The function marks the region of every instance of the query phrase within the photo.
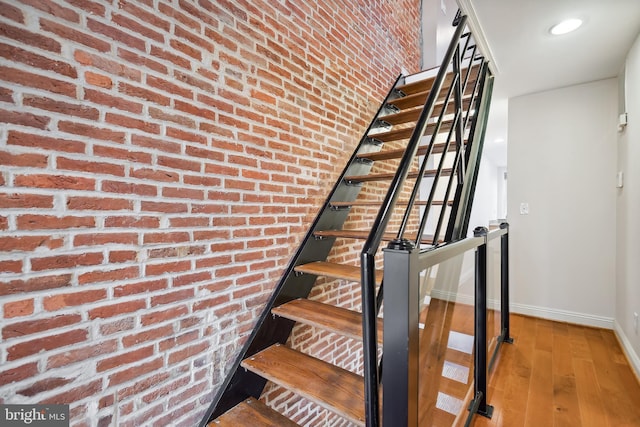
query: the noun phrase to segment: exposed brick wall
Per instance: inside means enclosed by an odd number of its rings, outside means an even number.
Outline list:
[[[417,71],[419,63],[419,0],[346,1],[116,0],[0,0],[0,369],[0,403],[70,403],[73,426],[192,425],[199,421],[292,253],[400,68]],[[342,305],[358,307],[357,292],[338,297],[335,284],[317,292],[318,298],[342,298]]]

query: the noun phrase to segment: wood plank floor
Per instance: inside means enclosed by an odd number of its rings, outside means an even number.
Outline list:
[[[476,427],[516,427],[520,426],[541,427],[589,426],[598,427],[640,427],[640,385],[625,357],[613,331],[579,326],[516,315],[511,315],[511,334],[516,343],[503,345],[489,384],[488,396],[489,402],[495,409],[491,420],[476,416],[472,425]]]

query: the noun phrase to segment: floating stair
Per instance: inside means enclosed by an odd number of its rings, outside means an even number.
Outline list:
[[[231,409],[221,416],[208,424],[208,427],[235,427],[245,425],[255,427],[301,427],[289,419],[253,398],[249,398]]]
[[[310,400],[360,426],[365,426],[364,399],[364,383],[362,377],[351,372],[320,360],[303,354],[282,345],[276,344],[241,362],[243,367],[259,375]]]
[[[335,333],[343,335],[349,338],[360,340],[362,337],[362,322],[361,313],[356,312],[342,308],[306,299],[298,299],[277,307],[272,310],[273,314]],[[378,341],[382,344],[382,318],[378,323]]]
[[[367,217],[373,209],[360,210],[350,229],[350,216],[353,206],[377,207],[382,205],[388,184],[394,177],[400,159],[405,155],[407,140],[412,136],[436,77],[431,77],[408,83],[402,75],[390,90],[315,220],[286,270],[249,340],[232,368],[232,374],[226,379],[207,416],[208,427],[275,426],[291,427],[298,425],[258,401],[266,382],[270,381],[319,405],[358,426],[365,426],[365,406],[364,377],[285,346],[294,324],[299,323],[354,340],[363,340],[362,314],[358,312],[308,299],[317,278],[322,277],[360,283],[361,277],[358,253],[352,254],[348,265],[332,262],[329,258],[335,242],[345,239],[367,240],[372,231],[357,228],[361,221],[375,220]],[[445,102],[445,95],[456,79],[451,74],[447,76],[423,135],[414,143],[421,142],[417,149],[417,156],[430,158],[428,165],[438,165],[445,155],[465,161],[464,154],[468,141],[438,143],[449,135],[456,115],[462,120],[468,114],[472,121],[477,117],[469,112],[477,102],[475,82],[480,78],[482,65],[478,66],[473,60],[466,90],[461,90],[461,110],[454,109],[454,99]],[[435,209],[423,209],[438,218],[441,214],[452,215],[455,191],[438,201],[414,200],[413,207],[429,206]],[[425,170],[423,177],[439,176],[441,183],[454,183],[460,190],[463,177],[456,176],[461,169],[440,166],[440,170]],[[443,243],[443,235],[433,236],[426,233],[417,238],[418,227],[412,223],[413,229],[404,230],[402,237],[423,244]],[[447,349],[453,363],[467,364],[473,356]],[[466,385],[446,378],[446,391],[459,394]],[[429,411],[441,420],[450,420],[452,415],[435,407]],[[391,227],[382,233],[383,240],[390,241],[398,238],[398,232]],[[405,208],[409,205],[407,193],[399,193],[396,206]],[[376,341],[381,345],[383,338],[383,321],[378,317]],[[375,271],[377,290],[382,288],[383,270]],[[407,175],[407,183],[418,178],[420,165]],[[469,131],[470,122],[462,132],[464,139]],[[438,198],[434,188],[428,200]],[[372,169],[375,162],[382,162],[381,168]],[[429,186],[438,180],[423,180]],[[443,117],[442,123],[436,123],[438,117]]]

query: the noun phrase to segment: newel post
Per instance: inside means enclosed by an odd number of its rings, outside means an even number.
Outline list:
[[[383,337],[384,367],[382,372],[383,392],[383,425],[418,427],[418,397],[419,373],[418,369],[419,353],[419,252],[409,240],[393,240],[384,251],[384,284],[385,290],[384,313],[384,339]]]

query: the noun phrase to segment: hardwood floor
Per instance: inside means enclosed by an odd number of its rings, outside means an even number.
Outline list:
[[[477,416],[471,424],[475,427],[519,427],[552,427],[579,426],[590,427],[640,427],[640,385],[625,357],[613,331],[579,326],[516,315],[511,315],[511,334],[516,343],[503,345],[489,384],[488,397],[489,403],[495,407],[492,419]]]

